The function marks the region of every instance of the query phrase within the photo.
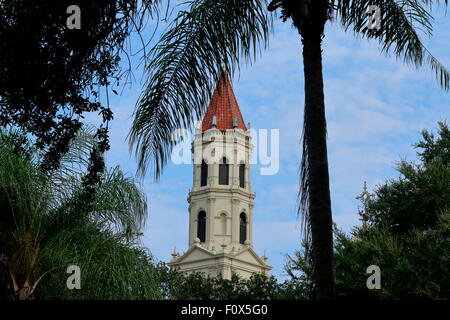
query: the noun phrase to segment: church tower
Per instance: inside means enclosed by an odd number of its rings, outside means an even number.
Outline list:
[[[175,251],[172,255],[173,259],[168,263],[171,267],[177,269],[181,272],[201,272],[213,276],[221,274],[223,278],[229,279],[234,272],[244,278],[250,277],[252,273],[260,273],[267,274],[271,267],[266,264],[267,256],[260,257],[253,251],[253,210],[255,195],[252,191],[250,180],[250,160],[253,147],[250,134],[245,124],[227,73],[225,71],[219,80],[201,125],[196,130],[192,148],[194,162],[193,169],[193,185],[188,197],[189,207],[189,249],[181,256]]]

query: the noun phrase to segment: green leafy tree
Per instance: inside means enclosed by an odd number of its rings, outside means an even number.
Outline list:
[[[293,286],[302,288],[303,295],[305,299],[313,299],[314,295],[313,272],[312,264],[310,260],[311,256],[309,253],[309,242],[303,242],[302,244],[303,250],[296,250],[293,255],[286,254],[286,261],[284,266],[284,270],[289,278],[290,279],[284,283],[291,287]]]
[[[0,281],[2,297],[22,300],[38,298],[81,299],[107,299],[156,298],[160,297],[152,256],[138,245],[138,236],[147,216],[147,205],[145,195],[132,178],[125,176],[118,167],[104,172],[88,207],[81,204],[84,189],[82,178],[89,164],[89,151],[96,142],[92,132],[80,131],[70,145],[69,150],[63,157],[58,169],[44,174],[40,168],[40,153],[25,154],[20,147],[24,144],[3,131],[0,134],[0,243]],[[69,290],[66,286],[67,277],[66,268],[70,265],[78,265],[81,270],[81,290]]]
[[[311,248],[315,294],[317,299],[332,299],[334,295],[332,218],[330,197],[322,61],[322,44],[326,23],[334,21],[341,24],[346,30],[351,29],[360,37],[378,40],[384,53],[395,53],[397,58],[418,67],[426,62],[435,72],[440,85],[447,90],[449,86],[449,72],[433,57],[420,40],[417,30],[424,30],[427,36],[432,34],[431,4],[443,2],[447,5],[447,1],[341,0],[275,0],[268,3],[263,0],[194,0],[188,2],[190,8],[181,11],[153,49],[149,66],[147,87],[139,101],[130,135],[130,140],[136,151],[142,174],[150,164],[155,168],[155,178],[159,177],[175,143],[171,132],[181,127],[188,128],[203,114],[215,84],[224,68],[233,73],[242,61],[251,62],[264,46],[268,45],[273,18],[269,11],[281,10],[281,16],[284,21],[290,19],[300,36],[303,47],[304,86],[305,96],[303,130],[303,154],[301,166],[300,212],[303,217],[305,238],[312,243]],[[380,28],[369,28],[368,21],[370,17],[367,13],[371,4],[380,7]]]
[[[438,133],[439,137],[435,139],[432,133],[426,130],[422,132],[423,140],[413,146],[421,150],[417,152],[420,163],[402,161],[396,166],[401,176],[397,179],[389,181],[376,189],[373,196],[367,202],[363,215],[364,220],[369,224],[374,226],[385,227],[392,233],[401,235],[414,228],[420,230],[425,231],[435,227],[442,211],[450,209],[450,156],[450,131],[446,123],[440,121]]]
[[[434,228],[425,232],[414,228],[401,236],[393,234],[384,228],[378,227],[358,228],[349,236],[338,232],[335,246],[336,282],[338,297],[342,298],[375,299],[450,299],[450,289],[448,271],[450,267],[450,245],[448,240],[450,236],[450,214],[448,210],[439,215],[438,220]],[[380,267],[381,273],[381,288],[377,290],[369,290],[366,285],[366,281],[369,276],[365,270],[371,265],[376,265]]]
[[[101,172],[105,169],[102,154],[109,149],[108,124],[113,117],[109,102],[109,94],[116,93],[112,86],[120,82],[129,80],[131,69],[121,69],[119,64],[121,55],[127,55],[125,41],[132,31],[141,31],[148,14],[154,12],[157,1],[103,0],[96,1],[84,0],[73,1],[65,0],[1,0],[0,5],[0,126],[10,126],[19,128],[36,139],[36,146],[44,152],[41,166],[43,170],[50,171],[58,166],[60,159],[68,150],[70,142],[83,125],[83,118],[86,113],[94,112],[100,115],[102,123],[97,129],[96,136],[98,142],[91,151],[89,171],[84,178],[85,185],[89,187],[98,183]],[[65,24],[70,15],[67,11],[68,7],[75,4],[79,6],[81,13],[81,29],[69,29]],[[105,94],[106,102],[102,103],[100,99]]]
[[[418,153],[419,158],[424,164],[428,164],[433,162],[440,161],[445,165],[450,166],[450,130],[447,123],[442,121],[438,123],[438,136],[436,139],[433,133],[426,130],[422,131],[423,140],[416,144],[415,145],[416,148],[422,149],[422,151]]]

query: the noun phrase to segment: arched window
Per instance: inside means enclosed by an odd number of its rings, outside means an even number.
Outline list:
[[[227,160],[224,156],[221,160],[221,161],[219,164],[219,184],[222,185],[228,185],[229,183],[229,165]]]
[[[245,188],[245,164],[243,163],[242,162],[239,166],[239,184],[241,188]]]
[[[247,218],[245,213],[243,211],[240,215],[240,233],[239,242],[242,244],[244,244],[247,239],[246,240],[247,234]]]
[[[203,159],[201,166],[201,186],[205,186],[207,185],[208,171],[208,165]]]
[[[227,233],[227,217],[225,213],[222,213],[220,216],[221,229],[221,233],[222,235],[226,235]]]
[[[197,236],[200,240],[200,242],[205,242],[206,236],[206,214],[204,211],[200,211],[198,215],[197,228]]]

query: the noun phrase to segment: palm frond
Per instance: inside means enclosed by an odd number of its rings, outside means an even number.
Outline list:
[[[96,224],[87,223],[77,225],[72,228],[61,229],[50,238],[42,250],[46,257],[43,270],[56,266],[62,266],[57,271],[53,272],[51,277],[47,277],[39,287],[38,297],[65,297],[69,299],[101,299],[105,300],[116,299],[161,299],[159,279],[154,266],[155,259],[146,249],[125,244],[121,235],[105,232],[99,232]],[[70,265],[76,265],[80,267],[81,273],[81,290],[68,290],[65,285],[68,275],[65,268]]]
[[[84,189],[82,181],[82,175],[67,176],[64,181],[62,181],[56,185],[52,183],[47,183],[43,190],[43,193],[49,193],[48,197],[51,201],[48,209],[49,213],[47,225],[51,225],[54,227],[59,227],[77,224],[78,220],[88,219],[93,222],[114,233],[119,233],[129,240],[133,240],[141,231],[145,224],[148,209],[146,196],[134,178],[127,176],[121,171],[119,167],[115,167],[104,172],[101,178],[101,183],[96,187],[95,192],[92,198],[89,212],[82,212],[80,205],[80,197],[82,197]]]
[[[133,238],[141,231],[145,223],[147,215],[147,205],[145,193],[137,186],[136,182],[133,178],[125,176],[118,166],[109,170],[105,173],[101,184],[96,191],[95,202],[93,206],[93,212],[89,215],[97,222],[103,223],[104,225],[122,233],[128,238]]]
[[[423,33],[427,36],[431,36],[433,31],[431,10],[433,4],[443,3],[448,6],[448,1],[416,0],[375,0],[371,1],[355,0],[333,0],[336,10],[342,24],[346,30],[350,28],[364,37],[378,40],[384,53],[388,53],[393,52],[398,59],[402,59],[405,63],[420,67],[426,62],[434,73],[439,84],[445,90],[449,90],[450,73],[430,52],[424,45],[419,36],[419,32]],[[377,5],[381,11],[381,26],[378,30],[375,28],[368,28],[368,22],[369,16],[367,12],[369,5]]]
[[[64,283],[67,276],[63,267],[72,264],[79,264],[90,284],[84,283],[88,290],[83,292],[82,297],[106,297],[110,299],[116,296],[127,298],[135,297],[144,298],[158,298],[158,288],[151,257],[146,251],[134,245],[146,219],[147,207],[145,195],[133,178],[127,176],[117,167],[105,172],[93,196],[92,212],[84,212],[78,198],[83,190],[82,178],[86,168],[86,162],[93,137],[89,132],[80,132],[75,140],[70,144],[72,148],[65,157],[61,166],[51,172],[56,177],[40,172],[39,163],[35,163],[22,152],[17,151],[6,136],[0,146],[0,278],[9,283],[17,297],[31,298],[38,286],[48,288],[47,295],[55,295],[54,288],[66,290]],[[59,291],[59,295],[67,295],[67,292]],[[51,272],[53,277],[44,277]]]
[[[267,46],[273,17],[267,10],[266,0],[195,0],[184,3],[189,5],[189,11],[181,11],[165,33],[151,51],[151,61],[147,67],[148,79],[145,90],[138,103],[129,137],[131,148],[135,150],[139,166],[138,172],[143,175],[151,164],[154,169],[154,178],[158,181],[162,169],[167,162],[173,147],[178,141],[173,141],[172,132],[176,129],[183,128],[190,129],[195,121],[201,117],[211,96],[215,84],[224,68],[233,73],[241,59],[251,63],[262,47]]]
[[[3,145],[0,149],[0,217],[3,223],[16,230],[23,233],[28,229],[30,225],[34,225],[35,221],[35,213],[45,211],[50,199],[44,194],[40,193],[40,188],[45,182],[45,178],[39,171],[36,166],[31,163],[29,159],[25,159],[23,155],[15,153],[13,149]]]
[[[47,186],[43,189],[48,192],[52,201],[50,204],[50,209],[61,209],[66,201],[74,197],[77,192],[80,192],[82,178],[88,170],[90,154],[97,142],[95,138],[95,134],[96,130],[94,126],[88,125],[84,125],[76,134],[74,138],[70,141],[68,151],[64,154],[62,156],[58,167],[48,173],[48,177]]]
[[[6,142],[0,146],[0,203],[1,211],[0,216],[4,221],[13,218],[12,223],[23,232],[29,228],[32,223],[36,222],[32,229],[41,228],[45,230],[50,226],[56,225],[60,227],[65,223],[69,224],[83,216],[123,234],[129,239],[138,233],[144,225],[147,213],[147,203],[145,195],[133,178],[125,175],[118,167],[108,170],[102,174],[101,183],[94,192],[92,212],[80,212],[79,196],[83,193],[82,179],[87,170],[90,150],[96,142],[94,136],[95,128],[88,126],[80,130],[70,144],[69,151],[63,156],[59,167],[45,176],[38,168],[38,164],[18,153]]]

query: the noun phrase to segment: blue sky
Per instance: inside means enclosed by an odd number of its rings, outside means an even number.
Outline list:
[[[326,108],[328,128],[329,160],[333,217],[339,228],[347,232],[359,224],[357,213],[358,203],[355,197],[362,192],[363,182],[367,181],[369,191],[387,179],[398,177],[394,164],[401,159],[415,160],[415,153],[411,145],[419,140],[422,128],[435,129],[437,121],[449,118],[449,95],[439,88],[430,70],[426,68],[416,70],[381,54],[377,43],[355,38],[352,32],[345,33],[339,25],[332,23],[327,25],[324,47],[324,73]],[[303,115],[304,86],[300,38],[291,25],[277,20],[270,46],[253,65],[243,65],[240,72],[233,78],[233,85],[245,122],[250,122],[254,129],[280,129],[280,166],[277,175],[260,175],[260,165],[252,165],[251,180],[256,197],[254,211],[254,248],[261,256],[266,249],[269,264],[273,266],[272,274],[283,280],[284,254],[291,254],[300,247],[300,224],[297,218],[297,199],[301,148],[300,137]],[[186,200],[192,181],[192,169],[190,165],[168,164],[159,183],[155,184],[150,173],[145,177],[143,184],[149,203],[149,214],[142,242],[159,260],[168,261],[174,245],[180,253],[188,249],[188,204]],[[136,56],[133,61],[134,82],[122,90],[120,95],[112,97],[111,104],[115,117],[111,124],[111,149],[107,155],[108,166],[120,165],[124,171],[132,175],[136,172],[136,160],[130,153],[126,137],[131,126],[133,110],[144,85],[143,70]],[[450,21],[441,9],[436,12],[434,38],[424,40],[431,52],[450,69]],[[138,49],[137,40],[133,38],[134,49]],[[147,28],[153,32],[154,23]]]

